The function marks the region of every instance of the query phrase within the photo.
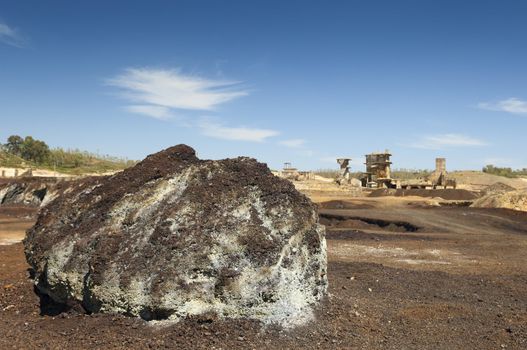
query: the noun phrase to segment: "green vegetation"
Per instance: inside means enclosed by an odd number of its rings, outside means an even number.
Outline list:
[[[527,168],[520,169],[514,170],[512,168],[504,167],[496,167],[493,165],[487,165],[481,170],[485,173],[512,178],[523,177],[527,176]]]
[[[78,175],[88,173],[102,173],[112,171],[121,170],[135,164],[137,162],[106,155],[101,156],[89,152],[77,150],[65,150],[61,148],[50,149],[44,141],[38,140],[30,136],[23,138],[17,135],[13,135],[7,138],[6,144],[0,145],[0,166],[7,167],[29,167],[46,169],[74,175]]]

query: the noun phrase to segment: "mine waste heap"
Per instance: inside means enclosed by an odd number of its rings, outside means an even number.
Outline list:
[[[187,317],[258,319],[264,324],[275,324],[290,327],[304,323],[312,318],[313,308],[327,292],[325,230],[319,223],[316,206],[288,181],[274,176],[266,165],[245,157],[215,161],[198,159],[193,149],[185,145],[178,145],[149,156],[132,168],[108,177],[99,177],[72,183],[69,190],[42,208],[36,224],[28,233],[24,242],[26,258],[32,268],[37,292],[64,307],[81,308],[90,313],[118,313],[150,320],[179,320]]]

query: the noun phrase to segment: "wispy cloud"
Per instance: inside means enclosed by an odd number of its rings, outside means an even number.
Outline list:
[[[303,139],[288,139],[290,140],[285,140],[278,142],[281,145],[291,148],[300,148],[305,145],[306,141]]]
[[[168,119],[172,117],[170,110],[168,107],[152,105],[130,105],[125,107],[126,110],[132,113],[145,115],[154,118],[162,120]]]
[[[209,111],[214,110],[220,105],[240,97],[248,95],[248,91],[242,87],[240,82],[236,81],[210,79],[182,73],[180,69],[127,68],[122,74],[106,80],[106,84],[119,88],[119,96],[132,103],[124,108],[129,112],[147,116],[153,118],[163,120],[171,119],[182,111]],[[263,142],[272,137],[279,135],[278,131],[270,129],[263,129],[244,126],[227,126],[222,122],[204,117],[195,121],[185,121],[185,126],[196,128],[205,136],[227,140],[258,142]],[[299,145],[301,140],[288,140],[290,146]]]
[[[244,127],[228,127],[215,122],[205,121],[201,121],[198,125],[203,135],[219,139],[243,141],[262,142],[271,137],[279,135],[278,131],[267,129],[252,128]]]
[[[24,47],[25,43],[25,41],[18,31],[4,23],[0,23],[0,42],[9,45],[20,48]]]
[[[527,115],[527,102],[514,97],[493,103],[489,102],[483,102],[478,104],[478,108],[483,109],[496,111],[500,111],[515,114],[522,114]]]
[[[466,135],[458,134],[442,134],[438,135],[433,135],[425,136],[420,139],[416,142],[410,145],[410,147],[417,148],[438,150],[440,149],[456,147],[470,147],[485,146],[486,142]]]
[[[163,107],[166,112],[170,109],[191,110],[213,110],[219,105],[248,94],[248,92],[240,87],[240,82],[234,81],[208,79],[184,74],[178,69],[171,69],[127,68],[123,74],[107,80],[107,84],[121,89],[120,96],[134,103],[134,105]],[[141,107],[140,112],[141,113],[146,109]]]

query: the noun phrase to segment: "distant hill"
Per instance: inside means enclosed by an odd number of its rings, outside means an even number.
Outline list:
[[[21,165],[25,162],[22,158],[4,151],[0,149],[0,166],[3,167],[21,167]]]
[[[476,190],[482,190],[489,186],[499,183],[509,186],[515,189],[523,189],[527,188],[527,179],[519,177],[515,178],[508,178],[508,177],[491,174],[479,171],[455,171],[448,174],[450,177],[454,178],[461,187],[459,188],[464,188]]]
[[[37,164],[0,149],[0,167],[11,168],[24,168],[43,169],[71,175],[99,174],[103,173],[119,171],[135,164],[137,162],[108,156],[102,156],[76,150],[71,150],[53,149],[48,161],[43,164]]]

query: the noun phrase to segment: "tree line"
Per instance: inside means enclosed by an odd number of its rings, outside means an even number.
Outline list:
[[[70,168],[89,167],[99,163],[105,163],[104,168],[124,168],[134,164],[135,162],[126,159],[108,156],[109,155],[99,155],[77,149],[73,150],[67,150],[60,148],[55,148],[51,149],[44,141],[36,139],[31,136],[22,137],[18,135],[12,135],[7,138],[6,144],[0,144],[2,150],[10,154],[18,157],[35,165],[40,166],[63,168]]]
[[[496,175],[512,178],[523,176],[527,176],[527,168],[519,169],[515,170],[509,167],[497,167],[493,165],[486,165],[482,170],[483,172]]]
[[[32,136],[27,136],[24,138],[18,135],[12,135],[8,137],[7,142],[4,146],[5,150],[9,153],[24,159],[25,160],[33,162],[37,164],[41,164],[45,162],[49,157],[51,153],[48,145],[43,141],[34,139]]]

